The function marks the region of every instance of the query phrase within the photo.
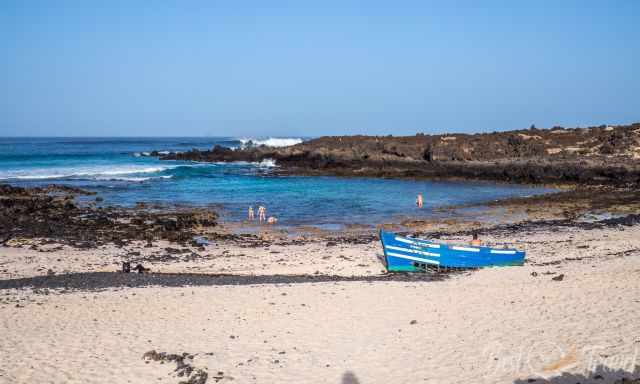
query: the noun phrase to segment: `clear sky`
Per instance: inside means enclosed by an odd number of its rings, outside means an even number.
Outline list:
[[[578,126],[640,122],[640,1],[383,1],[225,1],[5,1],[0,2],[0,136],[270,136],[316,136],[326,134],[401,134],[487,131],[559,125]]]

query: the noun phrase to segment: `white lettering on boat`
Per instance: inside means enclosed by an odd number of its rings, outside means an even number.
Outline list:
[[[491,251],[490,249],[490,253],[499,254],[515,254],[516,252],[517,251],[509,250],[496,250],[492,249]]]
[[[387,252],[387,255],[390,256],[409,260],[418,261],[430,264],[438,265],[440,264],[438,261],[426,259],[405,255],[395,253],[391,252]]]
[[[457,246],[453,246],[449,248],[453,250],[472,252],[480,252],[480,249],[478,248],[463,247]]]
[[[413,249],[409,249],[400,247],[392,246],[386,246],[387,249],[406,252],[423,255],[426,256],[438,257],[441,255],[440,254],[423,251]]]
[[[434,244],[416,241],[396,236],[395,239],[397,241],[409,244],[413,244],[433,248],[440,248],[440,244]]]

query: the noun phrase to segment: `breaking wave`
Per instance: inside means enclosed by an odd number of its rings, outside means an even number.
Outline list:
[[[277,166],[275,159],[265,159],[259,162],[206,163],[202,162],[155,162],[147,164],[139,164],[144,160],[140,159],[132,163],[106,164],[76,164],[72,165],[58,164],[49,167],[45,166],[37,166],[8,169],[0,169],[0,182],[5,181],[59,182],[70,181],[88,181],[92,182],[115,181],[138,183],[149,181],[174,180],[174,181],[195,178],[216,178],[231,172],[238,172],[242,174],[251,174],[253,169],[269,169]],[[246,168],[242,171],[237,167]]]
[[[269,168],[276,167],[277,165],[275,160],[267,158],[268,159],[264,159],[260,162],[255,164],[258,166],[262,168]]]
[[[155,179],[169,179],[173,178],[173,175],[163,175],[165,176],[147,177],[128,177],[124,176],[108,177],[98,177],[94,178],[95,180],[104,181],[123,181],[138,182],[142,182]]]
[[[145,157],[149,157],[151,156],[151,152],[145,151],[141,152],[134,152],[133,155],[135,157],[141,157],[141,156]],[[169,151],[158,151],[154,153],[156,153],[159,155],[167,155],[173,152]],[[180,151],[176,151],[173,153],[181,153]]]
[[[274,147],[282,147],[294,145],[302,143],[304,140],[301,138],[282,138],[270,137],[265,139],[245,138],[239,139],[242,148],[253,146],[257,146],[264,145]]]
[[[143,167],[139,166],[129,165],[124,166],[81,167],[77,168],[70,167],[66,168],[42,168],[28,169],[0,172],[0,180],[35,180],[58,179],[82,179],[105,180],[142,181],[153,177],[145,175],[158,173],[177,167],[175,166]],[[155,176],[162,178],[164,176]]]

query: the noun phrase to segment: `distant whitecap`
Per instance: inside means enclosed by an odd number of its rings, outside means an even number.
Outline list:
[[[264,145],[272,147],[282,147],[294,145],[302,143],[304,140],[301,138],[282,138],[270,137],[265,139],[247,138],[242,138],[238,140],[241,142],[241,147],[244,148],[251,146],[259,146]]]

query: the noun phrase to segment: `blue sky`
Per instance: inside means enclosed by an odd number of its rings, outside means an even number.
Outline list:
[[[316,136],[326,134],[400,134],[489,131],[553,125],[580,126],[640,122],[640,1],[474,1],[470,2],[392,1],[321,1],[315,2],[217,1],[6,1],[0,3],[0,136]]]

